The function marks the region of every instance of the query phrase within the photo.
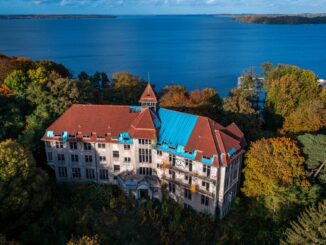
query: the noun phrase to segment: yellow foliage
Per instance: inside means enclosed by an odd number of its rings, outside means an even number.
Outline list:
[[[246,155],[244,173],[245,177],[244,186],[242,190],[246,196],[250,197],[267,196],[275,192],[281,192],[287,187],[296,187],[303,188],[308,186],[309,184],[305,179],[303,162],[304,164],[304,158],[300,154],[300,150],[293,140],[284,137],[278,138],[262,139],[253,143]]]
[[[300,107],[291,114],[286,117],[281,131],[282,134],[297,134],[307,132],[317,132],[322,128],[326,126],[326,110],[325,103],[318,99],[311,101]]]
[[[101,244],[100,240],[97,235],[93,236],[83,236],[79,238],[73,238],[66,244],[69,245],[97,245]]]

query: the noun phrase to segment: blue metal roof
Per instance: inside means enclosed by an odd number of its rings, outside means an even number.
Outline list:
[[[187,143],[196,124],[198,117],[193,115],[183,113],[169,110],[160,108],[157,112],[159,118],[161,122],[160,133],[159,132],[158,143],[161,144],[166,144],[169,146],[176,148],[179,146],[186,146]]]

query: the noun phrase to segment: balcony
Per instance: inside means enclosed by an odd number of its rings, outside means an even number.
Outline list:
[[[204,175],[198,174],[198,172],[192,171],[187,170],[179,168],[175,166],[169,164],[169,165],[164,167],[167,169],[169,169],[181,172],[181,173],[193,176],[194,177],[199,178],[206,181],[214,183],[216,185],[217,180],[215,180],[211,178]]]
[[[198,185],[190,184],[186,183],[179,179],[172,178],[172,176],[168,175],[163,175],[162,178],[163,179],[166,181],[170,182],[183,187],[191,190],[191,192],[196,193],[202,194],[208,196],[212,198],[214,198],[214,193],[201,189]]]

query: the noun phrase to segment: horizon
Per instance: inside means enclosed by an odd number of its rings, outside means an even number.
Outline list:
[[[87,15],[90,11],[94,15],[177,15],[211,15],[234,14],[306,14],[315,14],[326,13],[326,0],[316,0],[312,4],[310,0],[272,0],[274,1],[266,0],[137,0],[46,0],[14,0],[10,1],[4,0],[0,0],[0,15],[54,15],[52,14],[65,15],[73,14],[82,15]]]

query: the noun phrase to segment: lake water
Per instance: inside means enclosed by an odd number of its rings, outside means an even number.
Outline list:
[[[149,71],[151,81],[158,88],[168,84],[181,84],[191,90],[207,87],[214,87],[222,96],[226,96],[231,88],[236,86],[236,78],[251,66],[258,69],[261,63],[269,61],[275,64],[282,63],[293,64],[306,69],[312,69],[320,78],[326,78],[326,25],[300,25],[296,26],[282,25],[268,25],[246,24],[237,23],[228,18],[211,16],[121,16],[115,19],[61,20],[0,20],[0,52],[10,56],[23,56],[35,59],[48,59],[64,64],[76,75],[81,71],[92,73],[98,70],[111,74],[118,71],[127,71],[146,79]]]

